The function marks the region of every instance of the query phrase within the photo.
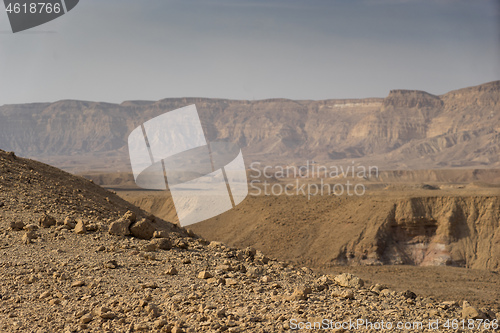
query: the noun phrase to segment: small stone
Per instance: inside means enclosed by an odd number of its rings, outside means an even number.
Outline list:
[[[244,251],[245,256],[249,257],[253,257],[255,256],[257,251],[255,251],[257,250],[251,247],[247,247]]]
[[[49,302],[50,305],[56,305],[60,304],[61,301],[60,300],[56,298],[57,299],[51,299]]]
[[[134,332],[135,331],[149,331],[150,329],[148,324],[143,322],[144,323],[137,323],[133,325]]]
[[[76,280],[78,281],[74,281],[71,285],[71,287],[80,287],[85,285],[85,282],[81,280]]]
[[[27,231],[36,231],[40,228],[35,224],[32,223],[27,225],[22,228]]]
[[[165,250],[169,250],[172,248],[172,244],[170,240],[166,238],[156,238],[150,241],[152,242],[150,243],[155,244],[155,245],[158,249]]]
[[[111,309],[105,306],[100,306],[102,307],[98,307],[95,311],[96,314],[101,317],[106,313],[107,313],[111,311]]]
[[[179,274],[178,273],[178,272],[175,267],[171,267],[167,269],[165,273],[167,275],[171,275],[171,276]]]
[[[74,219],[73,218],[68,216],[68,217],[65,218],[63,225],[67,226],[70,229],[74,229],[76,227],[76,223]]]
[[[154,238],[168,238],[169,236],[169,232],[165,230],[156,230],[153,235]]]
[[[229,278],[225,279],[225,285],[229,286],[236,285],[238,284],[238,280],[233,278]]]
[[[485,314],[469,304],[466,300],[463,303],[461,315],[462,315],[462,319],[474,319],[472,320],[481,319],[487,319],[486,315]]]
[[[98,231],[100,227],[99,224],[95,223],[88,223],[90,224],[86,225],[86,230],[90,232],[94,232]]]
[[[198,278],[201,279],[207,279],[213,277],[212,274],[211,274],[207,271],[201,271],[200,273],[199,271]]]
[[[417,295],[411,291],[409,290],[407,290],[402,293],[403,297],[405,297],[407,299],[416,299],[417,297]]]
[[[221,308],[223,309],[219,309],[216,313],[216,316],[220,318],[225,317],[226,315],[226,310],[225,308]]]
[[[141,248],[142,251],[149,252],[153,252],[157,250],[157,245],[154,243],[150,243],[143,245]]]
[[[189,245],[188,244],[185,240],[181,239],[177,239],[174,243],[174,246],[181,249],[187,249]]]
[[[10,229],[14,231],[22,231],[25,226],[24,222],[20,221],[12,221],[14,222],[10,222]]]
[[[118,267],[118,264],[116,260],[110,260],[105,263],[105,267],[110,269],[114,269]]]
[[[39,236],[33,231],[27,231],[22,237],[22,242],[26,244],[28,244],[32,242],[32,240],[37,238]]]
[[[123,217],[113,222],[109,225],[108,232],[109,234],[119,236],[125,236],[130,235],[130,231],[129,228],[132,222],[128,219],[124,219]]]
[[[300,287],[296,288],[292,294],[286,298],[289,300],[307,300],[308,295],[311,293],[312,293],[312,289],[309,287],[302,286],[304,287]]]
[[[157,305],[149,303],[145,308],[145,309],[150,316],[154,318],[156,318],[160,315],[160,311]]]
[[[264,272],[264,270],[260,267],[251,267],[247,270],[246,274],[248,277],[252,277],[254,278],[259,276],[263,274]]]
[[[154,322],[154,327],[158,329],[162,328],[163,326],[167,325],[168,321],[166,319],[162,318],[158,319]]]
[[[337,297],[348,299],[354,299],[354,294],[352,290],[343,290],[341,291],[334,291],[332,294],[332,296]]]
[[[215,249],[223,246],[223,243],[218,241],[211,241],[208,246],[210,248],[211,248]]]
[[[129,210],[130,211],[128,211],[124,214],[122,218],[125,219],[127,219],[132,223],[136,222],[136,214],[133,212]]]
[[[41,295],[40,293],[39,299],[43,299],[48,297],[52,294],[48,291],[43,292]]]
[[[93,319],[93,317],[91,313],[88,313],[86,314],[81,317],[80,318],[80,323],[85,324],[86,324],[92,321]]]
[[[44,228],[49,228],[56,225],[56,221],[54,218],[47,214],[44,214],[39,220],[39,225]]]
[[[77,234],[85,234],[87,233],[87,229],[83,221],[79,219],[74,229],[74,232]]]
[[[148,282],[143,284],[140,286],[144,289],[157,289],[158,287],[157,283],[155,282]]]
[[[261,279],[262,282],[264,283],[268,283],[272,282],[272,278],[268,276],[263,276]]]
[[[156,230],[156,228],[151,220],[143,219],[135,223],[130,227],[130,231],[134,237],[142,239],[150,239],[154,236],[153,235]]]
[[[334,279],[335,282],[341,286],[345,287],[356,288],[358,289],[364,286],[364,281],[357,277],[349,273],[342,273],[344,274],[337,275]]]
[[[107,313],[103,313],[99,316],[103,319],[114,319],[116,316],[117,315],[113,312],[105,312]]]
[[[183,329],[177,326],[174,326],[171,331],[171,333],[184,333],[184,331],[182,330]]]

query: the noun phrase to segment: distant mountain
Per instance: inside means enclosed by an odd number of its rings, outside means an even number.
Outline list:
[[[320,101],[276,99],[250,101],[198,98],[175,98],[156,101],[129,101],[119,104],[66,100],[50,103],[6,105],[0,107],[0,149],[15,151],[20,155],[35,158],[70,170],[106,169],[110,171],[129,171],[127,140],[130,131],[152,117],[191,104],[196,104],[209,140],[227,140],[237,143],[243,148],[246,162],[259,161],[265,163],[304,164],[308,159],[327,164],[356,163],[378,166],[382,169],[424,169],[457,167],[500,168],[500,80],[489,83],[453,91],[437,96],[422,91],[404,90],[392,90],[386,98],[327,100]]]

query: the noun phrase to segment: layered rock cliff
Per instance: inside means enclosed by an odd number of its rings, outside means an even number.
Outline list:
[[[439,96],[420,91],[394,90],[384,99],[375,98],[352,100],[296,101],[284,99],[274,99],[258,101],[241,101],[199,98],[176,98],[157,101],[129,101],[119,104],[77,101],[0,106],[0,148],[13,151],[67,168],[75,168],[81,171],[96,168],[125,171],[129,169],[127,150],[127,138],[132,129],[160,114],[191,104],[196,104],[209,140],[228,140],[239,144],[243,149],[247,163],[256,160],[272,163],[300,164],[312,159],[323,162],[335,161],[339,163],[355,161],[361,164],[375,164],[382,168],[402,169],[409,168],[478,167],[500,167],[500,80],[482,85],[458,90]]]

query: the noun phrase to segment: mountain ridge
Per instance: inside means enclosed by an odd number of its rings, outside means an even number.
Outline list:
[[[377,163],[383,169],[463,167],[500,168],[500,145],[498,137],[500,132],[500,80],[484,84],[451,91],[439,96],[416,90],[394,89],[384,98],[309,100],[294,100],[279,98],[253,101],[190,97],[162,99],[158,101],[125,101],[120,104],[72,100],[63,100],[52,103],[38,103],[5,105],[0,107],[0,149],[16,151],[21,156],[30,157],[68,169],[72,165],[81,171],[89,171],[84,161],[94,161],[92,168],[101,168],[110,171],[128,168],[127,138],[130,131],[148,120],[166,112],[191,104],[196,104],[208,141],[223,140],[241,145],[248,165],[252,161],[271,163],[301,164],[308,160],[315,160],[324,163],[345,163],[353,161],[358,164]]]

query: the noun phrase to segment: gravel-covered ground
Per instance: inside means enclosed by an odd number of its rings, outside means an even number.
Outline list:
[[[398,325],[410,325],[413,331],[457,331],[463,324],[466,332],[469,318],[485,319],[478,331],[494,327],[500,314],[451,301],[442,303],[407,292],[394,292],[380,285],[364,285],[363,281],[349,274],[319,275],[307,268],[298,267],[270,258],[253,249],[235,249],[216,242],[208,242],[189,232],[147,214],[88,181],[36,162],[18,158],[0,150],[0,247],[2,254],[0,261],[0,331],[9,332],[281,332],[297,328],[332,327],[339,332],[366,331],[367,320],[371,323],[374,333],[382,328],[396,330]]]

